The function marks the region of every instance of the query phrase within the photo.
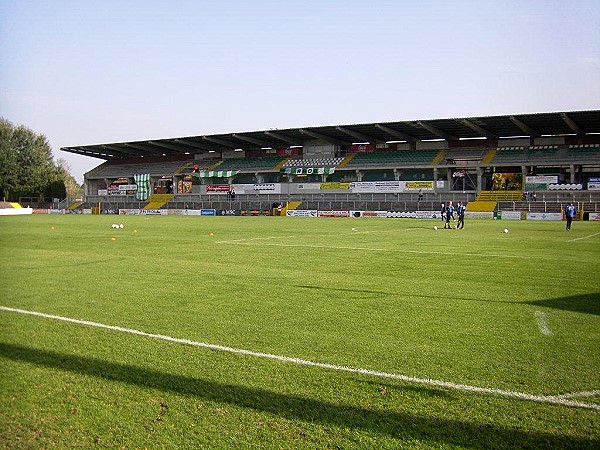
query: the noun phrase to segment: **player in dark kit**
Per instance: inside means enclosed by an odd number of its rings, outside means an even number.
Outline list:
[[[574,203],[570,203],[565,209],[566,226],[566,230],[570,232],[572,221],[575,215],[576,210],[574,205],[572,204]]]
[[[463,229],[464,227],[464,216],[466,208],[463,203],[459,201],[457,206],[457,210],[458,220],[456,227],[458,229]]]
[[[449,228],[447,229],[452,229],[450,222],[453,215],[453,211],[451,206],[451,202],[448,202],[448,204],[445,210],[445,218],[444,229]]]

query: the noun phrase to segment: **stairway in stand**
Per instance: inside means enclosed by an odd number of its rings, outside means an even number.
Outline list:
[[[149,202],[142,208],[146,210],[159,209],[167,203],[174,198],[174,194],[152,194],[150,197]]]

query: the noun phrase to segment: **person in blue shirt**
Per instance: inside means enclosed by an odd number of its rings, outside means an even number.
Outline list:
[[[566,230],[570,232],[572,221],[575,215],[576,210],[574,205],[572,204],[574,203],[570,203],[565,209],[566,225]]]
[[[452,228],[450,222],[451,219],[453,214],[451,203],[452,202],[448,202],[448,204],[445,210],[445,218],[444,229],[449,228],[447,229],[451,229]]]
[[[457,210],[458,220],[456,227],[458,229],[463,229],[464,227],[464,216],[466,208],[462,201],[459,201],[457,206]]]

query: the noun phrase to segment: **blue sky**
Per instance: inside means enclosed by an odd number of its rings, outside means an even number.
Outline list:
[[[56,158],[66,158],[76,179],[103,161],[59,151],[65,146],[268,129],[388,121],[595,109],[600,108],[600,3],[596,0],[523,0],[321,1],[222,0],[218,1],[0,0],[0,116],[16,124],[23,124],[48,137]]]

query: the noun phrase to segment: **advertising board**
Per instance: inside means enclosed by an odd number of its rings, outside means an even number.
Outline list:
[[[317,210],[287,210],[286,212],[286,216],[291,217],[317,217]]]
[[[562,220],[562,213],[545,213],[531,212],[527,212],[527,220],[531,220],[554,221],[558,221]]]
[[[521,220],[521,211],[501,211],[500,210],[498,219],[499,218],[503,220]]]

